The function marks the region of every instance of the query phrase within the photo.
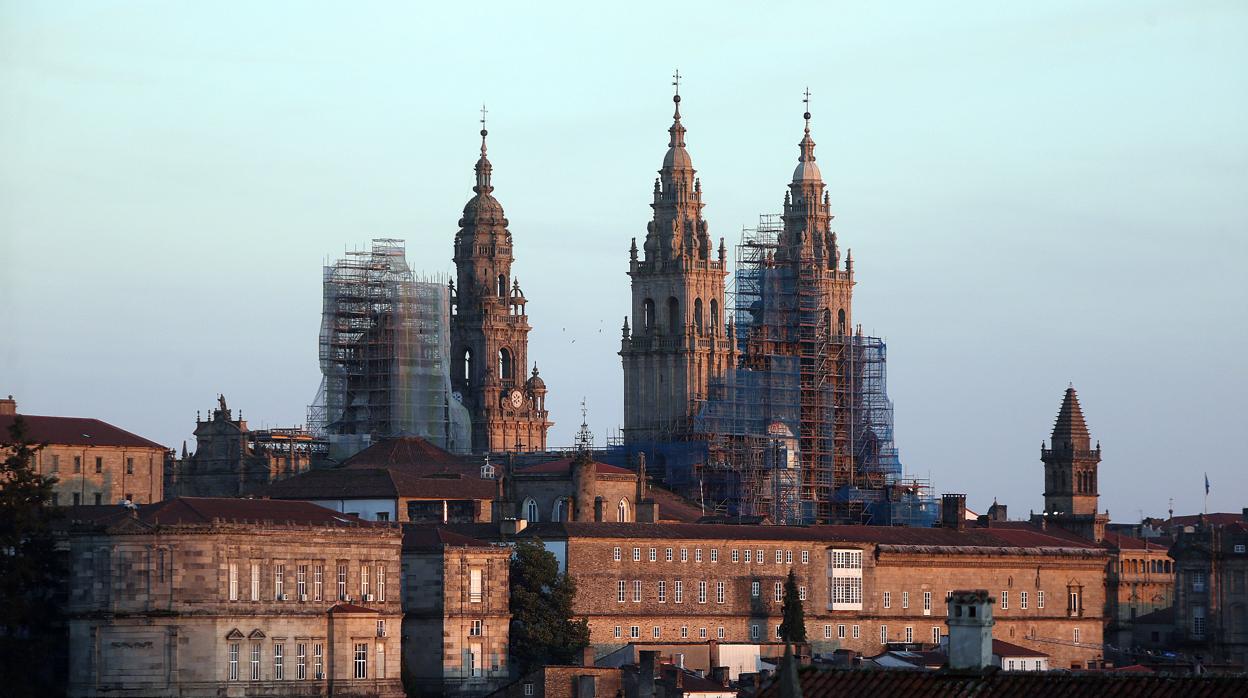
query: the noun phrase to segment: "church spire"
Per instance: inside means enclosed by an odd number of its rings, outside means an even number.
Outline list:
[[[814,182],[821,184],[821,174],[818,167],[815,163],[816,158],[814,152],[815,144],[810,134],[810,126],[811,114],[809,110],[810,100],[810,92],[808,88],[804,91],[804,100],[805,110],[803,116],[805,122],[804,135],[799,145],[800,150],[799,163],[793,174],[793,183]]]
[[[490,194],[493,190],[491,183],[492,166],[487,157],[487,145],[486,138],[488,134],[486,127],[486,116],[487,112],[484,102],[481,109],[481,117],[480,122],[482,127],[480,131],[481,138],[480,157],[475,166],[476,176],[476,184],[473,189],[476,194]]]
[[[1067,388],[1051,436],[1051,447],[1055,450],[1073,449],[1079,451],[1086,451],[1091,450],[1091,444],[1090,435],[1073,385]]]

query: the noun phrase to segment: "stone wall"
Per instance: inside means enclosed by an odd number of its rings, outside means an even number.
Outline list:
[[[94,504],[114,505],[127,498],[138,504],[158,503],[163,497],[165,450],[156,447],[88,446],[50,444],[38,452],[35,461],[36,471],[43,475],[55,476],[58,480],[54,487],[54,503],[59,505]]]

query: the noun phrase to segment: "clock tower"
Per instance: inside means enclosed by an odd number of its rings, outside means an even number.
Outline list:
[[[476,164],[475,196],[465,205],[455,239],[454,260],[457,278],[451,284],[451,381],[454,394],[468,409],[472,418],[471,440],[473,453],[546,450],[547,431],[551,426],[545,404],[546,388],[535,364],[528,372],[527,339],[530,328],[527,320],[526,301],[517,281],[512,277],[513,241],[501,204],[492,195],[492,166],[487,157],[485,120],[483,107],[480,156]]]

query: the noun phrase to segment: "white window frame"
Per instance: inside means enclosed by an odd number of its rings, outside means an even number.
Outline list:
[[[674,552],[672,547],[666,547],[665,550],[665,562],[673,562],[674,557]]]
[[[837,624],[837,639],[845,639],[847,635],[846,636],[847,626],[844,624]]]
[[[657,548],[651,547],[648,552],[648,561],[653,563],[657,561]]]
[[[355,679],[367,679],[367,667],[368,643],[354,643],[353,651],[352,676]]]
[[[624,580],[618,580],[617,585],[617,603],[625,603],[627,600],[627,582]]]
[[[673,602],[677,604],[683,604],[683,580],[674,580],[673,598]]]
[[[666,580],[659,580],[657,583],[657,603],[666,603]]]
[[[707,582],[704,580],[700,580],[698,584],[698,603],[703,604],[707,603]]]
[[[236,642],[228,643],[227,654],[227,680],[232,681],[238,681],[240,677],[239,668],[240,643]]]
[[[640,562],[641,558],[641,547],[633,547],[633,562]]]
[[[284,680],[285,676],[284,667],[284,643],[280,642],[275,642],[273,646],[274,680]]]
[[[1027,591],[1020,591],[1020,609],[1024,610],[1028,610],[1029,595]]]
[[[718,563],[718,549],[713,547],[710,551],[710,562],[714,563]]]
[[[891,608],[891,591],[883,591],[882,607],[885,609]]]
[[[716,604],[725,604],[726,595],[725,582],[721,581],[716,581]]]
[[[802,564],[809,564],[810,556],[810,550],[802,550],[800,558]]]
[[[620,546],[614,546],[613,553],[613,561],[617,562],[621,561],[622,554]]]
[[[932,591],[923,591],[923,611],[924,615],[930,615],[932,610]]]
[[[1045,594],[1044,590],[1037,590],[1037,609],[1045,609]]]
[[[228,601],[239,601],[239,572],[237,563],[229,563],[228,574]]]
[[[761,586],[759,581],[752,581],[751,584],[751,598],[758,598],[760,595],[760,586]]]
[[[783,602],[783,583],[778,581],[774,583],[775,599],[776,602]]]
[[[684,563],[688,562],[688,549],[685,547],[681,547],[680,552],[680,562]]]
[[[639,580],[634,580],[633,585],[633,603],[640,603],[642,598],[642,582]]]

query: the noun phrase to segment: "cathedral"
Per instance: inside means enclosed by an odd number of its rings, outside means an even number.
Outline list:
[[[545,385],[534,362],[530,373],[527,352],[529,326],[524,295],[512,273],[513,241],[503,209],[493,194],[492,166],[487,156],[485,120],[483,108],[480,155],[475,167],[476,177],[473,196],[464,207],[454,245],[455,280],[451,282],[451,382],[454,398],[467,408],[471,416],[471,450],[475,453],[547,450],[547,432],[553,423],[547,417]]]

